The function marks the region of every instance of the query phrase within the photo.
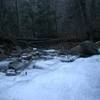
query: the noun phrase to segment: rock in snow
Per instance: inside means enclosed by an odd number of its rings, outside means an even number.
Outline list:
[[[45,67],[47,69],[42,70],[38,69],[26,69],[25,72],[24,72],[17,76],[9,77],[0,74],[0,100],[100,100],[100,59],[100,55],[96,56],[95,56],[88,58],[80,58],[75,61],[70,63],[58,61],[58,59],[53,59],[49,61],[41,61],[36,63],[36,65],[41,67]],[[52,71],[50,68],[49,70],[49,66],[51,68],[52,66]],[[23,74],[26,73],[27,71],[27,74]]]
[[[4,60],[6,61],[2,60],[4,61],[0,61],[0,71],[4,71],[8,69],[8,66],[11,61]]]
[[[98,48],[97,44],[94,43],[90,41],[85,41],[81,43],[77,46],[71,49],[71,52],[79,55],[82,57],[88,57],[99,54]]]

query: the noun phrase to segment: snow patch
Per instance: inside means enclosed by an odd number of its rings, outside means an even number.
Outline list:
[[[36,61],[36,63],[32,62],[30,66],[32,66],[32,64],[35,64],[37,66],[44,68],[46,70],[32,69],[26,69],[24,72],[17,76],[9,77],[1,75],[0,78],[0,100],[100,100],[100,66],[99,68],[100,62],[100,56],[91,56],[93,57],[86,58],[82,58],[78,59],[72,63],[62,62],[58,59],[46,60],[42,60]],[[23,74],[27,71],[27,75]]]

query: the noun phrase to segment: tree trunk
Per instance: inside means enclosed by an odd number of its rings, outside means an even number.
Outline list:
[[[15,1],[16,9],[16,16],[17,20],[16,18],[17,22],[17,33],[16,36],[17,34],[19,38],[20,34],[20,26],[19,13],[19,9],[18,4],[18,0]]]

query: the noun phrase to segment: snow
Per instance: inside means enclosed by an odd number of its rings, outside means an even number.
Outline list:
[[[60,62],[60,61],[56,59],[52,59],[50,60],[40,60],[35,63],[35,66],[42,69],[55,69],[53,68],[57,66],[58,68],[57,64],[61,63]]]
[[[48,50],[44,50],[45,52],[52,53],[57,51],[54,49],[49,49]]]
[[[24,70],[20,75],[9,77],[2,74],[0,74],[0,100],[100,100],[100,59],[100,55],[96,56],[94,56],[87,58],[79,58],[73,62],[69,63],[67,62],[63,62],[59,59],[55,57],[55,58],[48,60],[43,60],[31,61],[33,62],[29,65],[29,69]],[[41,69],[32,69],[32,65],[33,67],[34,65],[40,68],[41,66]],[[27,71],[27,75],[25,74]]]

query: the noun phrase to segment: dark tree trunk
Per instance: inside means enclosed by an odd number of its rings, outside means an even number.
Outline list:
[[[19,37],[20,35],[20,26],[19,13],[19,9],[18,4],[18,0],[15,1],[16,10],[16,14],[17,26],[17,33]]]

